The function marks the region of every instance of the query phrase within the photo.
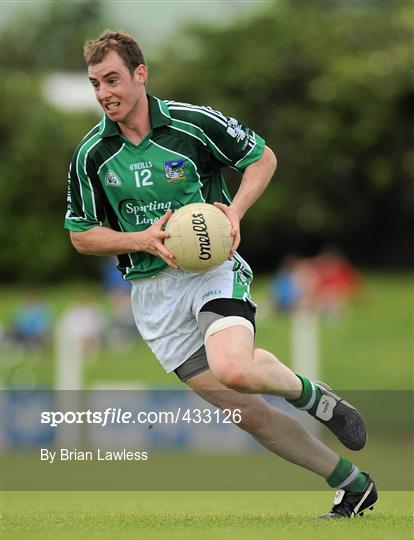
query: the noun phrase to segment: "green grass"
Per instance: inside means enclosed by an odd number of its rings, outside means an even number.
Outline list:
[[[365,517],[352,520],[324,521],[311,518],[330,509],[331,492],[255,492],[8,492],[3,497],[4,522],[2,540],[92,540],[96,539],[111,540],[137,539],[142,540],[211,540],[215,539],[242,540],[341,539],[400,540],[412,538],[412,492],[383,492],[376,508]]]
[[[188,540],[311,540],[315,539],[350,540],[407,540],[413,538],[412,507],[412,493],[407,491],[382,491],[375,510],[362,519],[328,522],[311,519],[330,508],[332,492],[310,491],[224,491],[220,492],[206,491],[152,491],[48,492],[6,491],[2,496],[3,523],[1,540]],[[366,278],[366,287],[360,298],[336,321],[321,321],[322,376],[336,387],[344,389],[406,389],[412,386],[412,278],[407,275],[393,276],[371,275]],[[127,381],[159,386],[180,385],[174,376],[165,374],[144,343],[137,341],[131,348],[115,352],[106,350],[86,362],[85,377],[87,385],[99,381]],[[369,447],[358,456],[358,463],[378,475],[383,488],[392,483],[396,476],[395,463],[399,465],[398,474],[408,474],[412,467],[412,457],[408,443],[390,436],[386,445],[372,437]],[[259,278],[255,283],[254,292],[259,308],[257,345],[274,351],[279,358],[289,364],[291,360],[289,348],[289,318],[268,310],[267,281]],[[16,384],[32,383],[50,385],[53,380],[53,352],[51,347],[39,355],[11,355],[3,358],[3,383]],[[50,286],[44,291],[56,314],[61,313],[82,287]],[[24,294],[21,289],[11,288],[3,295],[1,323],[7,325]],[[272,475],[292,474],[292,487],[294,473],[291,464],[280,462],[280,470],[272,467]],[[104,307],[106,302],[99,288],[87,286],[89,291]],[[295,469],[301,477],[308,472]]]
[[[365,276],[365,286],[359,298],[336,320],[322,320],[320,326],[321,376],[338,389],[406,389],[412,387],[413,333],[413,283],[411,275],[372,275]],[[131,347],[115,351],[104,349],[94,358],[89,358],[85,365],[85,384],[92,384],[98,381],[127,381],[160,387],[181,385],[176,377],[165,373],[153,356],[146,344],[137,340]],[[272,312],[269,306],[267,279],[260,278],[254,281],[253,294],[259,306],[258,317],[257,345],[273,352],[284,362],[291,366],[290,345],[290,322],[288,316]],[[51,385],[53,381],[53,350],[50,346],[46,351],[36,355],[21,354],[5,355],[2,376],[4,384],[22,384],[29,383]],[[80,285],[62,286],[49,286],[44,292],[57,316],[86,288]],[[6,327],[12,316],[13,312],[22,300],[24,293],[21,289],[11,288],[3,295],[1,320]],[[107,303],[99,287],[88,286],[88,294],[92,296],[107,310]]]
[[[2,488],[7,491],[22,490],[62,490],[92,491],[122,490],[211,491],[252,491],[256,490],[271,491],[311,491],[325,488],[325,483],[315,474],[277,457],[270,452],[230,453],[211,453],[189,449],[162,451],[145,447],[149,452],[149,461],[141,462],[117,461],[113,462],[99,461],[57,461],[52,465],[40,461],[39,450],[4,452],[2,456]],[[380,433],[369,429],[369,441],[365,448],[357,453],[347,451],[333,435],[324,433],[323,440],[334,452],[355,462],[361,470],[370,472],[380,490],[395,491],[413,491],[413,477],[409,473],[413,471],[412,439],[409,426],[404,432],[382,429]]]

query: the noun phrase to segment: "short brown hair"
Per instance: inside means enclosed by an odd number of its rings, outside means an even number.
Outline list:
[[[84,44],[84,56],[87,66],[98,64],[103,60],[107,53],[112,50],[118,53],[123,60],[130,71],[132,75],[139,64],[146,64],[141,48],[133,37],[127,34],[110,30],[105,30],[97,39],[88,41]]]

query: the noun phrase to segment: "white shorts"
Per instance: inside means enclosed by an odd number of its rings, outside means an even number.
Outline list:
[[[253,277],[250,267],[237,253],[231,261],[226,261],[215,269],[202,273],[192,273],[182,270],[168,269],[151,278],[132,281],[131,302],[136,325],[141,335],[166,371],[171,372],[179,366],[203,345],[203,338],[198,325],[198,316],[202,306],[211,300],[222,298],[230,298],[248,301],[254,306],[250,294],[250,287]]]

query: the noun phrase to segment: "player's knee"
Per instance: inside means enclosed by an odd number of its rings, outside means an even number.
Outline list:
[[[223,364],[215,369],[213,369],[213,373],[218,381],[225,386],[230,389],[236,390],[240,392],[248,392],[250,388],[250,377],[247,369],[234,363],[229,361],[228,363],[223,362]]]

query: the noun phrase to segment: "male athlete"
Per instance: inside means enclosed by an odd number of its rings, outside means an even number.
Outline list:
[[[373,480],[345,458],[338,456],[309,433],[295,418],[268,405],[259,394],[281,395],[295,406],[306,411],[329,428],[348,449],[359,450],[365,445],[366,435],[364,422],[359,412],[324,385],[295,374],[269,352],[254,347],[255,307],[250,297],[251,269],[236,251],[240,241],[240,220],[265,189],[276,169],[276,158],[260,136],[238,121],[210,108],[163,100],[147,95],[146,88],[148,70],[140,48],[134,39],[126,34],[106,31],[99,38],[86,44],[84,50],[89,79],[104,113],[102,120],[85,136],[76,149],[69,170],[68,206],[65,225],[78,252],[85,254],[119,256],[119,271],[132,283],[132,306],[138,330],[167,372],[172,371],[194,391],[217,407],[241,410],[242,421],[239,425],[270,451],[325,478],[329,486],[339,488],[332,510],[322,516],[326,518],[355,517],[377,502],[377,493]],[[164,244],[164,226],[176,208],[195,202],[213,202],[230,220],[234,239],[229,260],[214,270],[196,274],[180,270]],[[221,174],[221,168],[230,166],[243,173],[240,186],[232,202]]]

